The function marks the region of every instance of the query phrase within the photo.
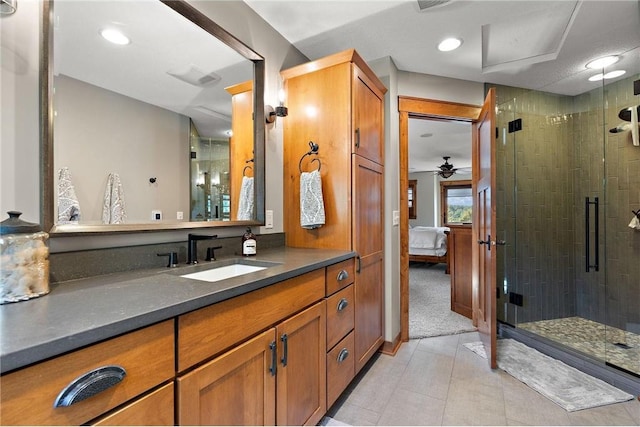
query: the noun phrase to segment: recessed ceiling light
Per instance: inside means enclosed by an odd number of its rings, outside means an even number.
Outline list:
[[[445,52],[451,51],[456,49],[461,46],[462,42],[463,42],[462,39],[456,38],[448,38],[441,41],[438,45],[438,50]]]
[[[619,61],[620,57],[616,55],[608,56],[599,58],[590,62],[586,64],[586,67],[592,69],[601,69],[613,64]]]
[[[103,29],[100,33],[102,37],[114,44],[122,45],[126,45],[130,43],[130,39],[126,36],[120,31],[116,29]]]
[[[616,70],[605,74],[603,77],[605,78],[603,79],[610,79],[618,77],[625,74],[627,72],[624,70]]]

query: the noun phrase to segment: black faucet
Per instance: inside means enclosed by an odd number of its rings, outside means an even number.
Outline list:
[[[188,251],[187,264],[198,264],[197,255],[197,241],[202,240],[209,240],[216,239],[218,235],[200,235],[188,233]]]

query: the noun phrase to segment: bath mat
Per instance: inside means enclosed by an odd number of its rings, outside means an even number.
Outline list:
[[[632,400],[634,396],[614,387],[603,381],[586,374],[560,361],[550,357],[513,339],[502,339],[497,342],[498,367],[570,412]],[[486,355],[482,342],[471,342],[462,345],[485,359]]]

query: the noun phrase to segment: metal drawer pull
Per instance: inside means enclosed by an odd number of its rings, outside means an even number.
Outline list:
[[[116,365],[108,365],[93,370],[77,378],[62,390],[54,402],[54,407],[67,407],[100,393],[119,383],[124,379],[126,372],[124,368]]]
[[[281,359],[282,366],[286,368],[288,361],[288,335],[284,333],[281,337],[281,340],[283,344],[283,355]]]
[[[337,357],[338,364],[339,363],[340,363],[347,359],[347,358],[349,355],[347,348],[343,348],[339,353]]]
[[[349,276],[348,272],[346,270],[342,270],[338,273],[337,277],[337,281],[339,281],[346,280]]]
[[[346,298],[342,298],[339,302],[337,306],[337,311],[340,312],[344,310],[348,305],[348,301]]]
[[[272,376],[275,376],[277,371],[277,357],[276,342],[272,341],[269,346],[269,347],[271,351],[272,358],[271,363],[269,370]]]

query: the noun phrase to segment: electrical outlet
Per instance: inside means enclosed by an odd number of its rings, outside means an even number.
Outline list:
[[[269,229],[273,228],[273,210],[266,210],[265,213],[265,228]]]
[[[176,218],[177,220],[181,220],[185,219],[183,217],[183,212],[181,211],[177,211]]]
[[[399,224],[399,211],[393,211],[392,216],[392,225],[394,226],[398,226]]]
[[[162,220],[162,211],[158,210],[152,210],[151,216],[151,220],[154,221],[158,221]]]

